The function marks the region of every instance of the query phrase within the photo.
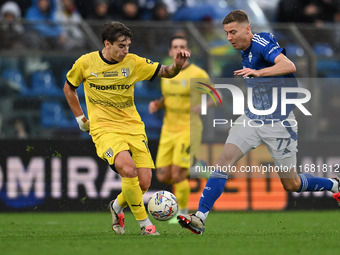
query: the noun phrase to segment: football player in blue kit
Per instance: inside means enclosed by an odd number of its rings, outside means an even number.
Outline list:
[[[277,87],[277,108],[273,113],[266,115],[256,115],[247,108],[244,114],[237,119],[231,129],[223,150],[217,159],[216,166],[224,166],[229,167],[233,166],[247,153],[261,144],[265,144],[275,163],[275,166],[286,170],[278,171],[281,182],[285,190],[290,192],[319,191],[331,191],[335,199],[340,203],[339,178],[323,178],[304,173],[299,175],[296,170],[297,136],[297,123],[293,112],[294,104],[288,104],[286,108],[286,114],[281,114],[281,89],[285,87],[298,87],[294,74],[296,70],[294,63],[285,56],[285,49],[280,47],[274,36],[270,33],[252,34],[248,16],[243,10],[233,10],[223,20],[224,29],[228,40],[235,49],[241,51],[243,69],[234,71],[234,75],[245,77],[247,88],[251,87],[253,91],[252,100],[254,109],[263,111],[270,109],[273,104],[273,89]],[[223,192],[228,176],[227,171],[216,171],[212,172],[202,194],[196,214],[182,215],[177,216],[179,224],[196,234],[203,234],[206,219],[215,202]],[[237,123],[250,123],[248,121],[261,121],[262,125],[258,127],[236,124]],[[292,99],[297,98],[297,93],[288,93],[286,97]]]

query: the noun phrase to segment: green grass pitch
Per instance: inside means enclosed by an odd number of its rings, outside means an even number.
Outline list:
[[[166,222],[154,221],[161,236],[141,236],[138,223],[134,219],[132,213],[126,213],[126,234],[119,236],[114,234],[111,229],[111,218],[110,213],[97,212],[79,213],[0,213],[0,255],[15,254],[35,255],[42,254],[79,254],[83,255],[92,254],[117,254],[121,255],[158,254],[208,254],[212,255],[219,254],[307,254],[336,254],[339,249],[340,227],[339,219],[340,211],[286,211],[284,212],[212,212],[207,220],[205,234],[200,236],[196,235],[178,225],[171,225]]]

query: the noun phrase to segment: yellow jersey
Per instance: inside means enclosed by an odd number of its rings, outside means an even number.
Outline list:
[[[96,51],[81,56],[74,64],[66,76],[68,84],[76,88],[83,82],[84,89],[89,121],[90,119],[90,136],[99,135],[104,133],[111,132],[126,134],[139,134],[145,132],[145,127],[137,110],[134,103],[134,84],[139,81],[148,80],[152,80],[157,74],[161,66],[160,64],[138,56],[134,54],[127,54],[123,61],[119,62],[111,62],[105,59],[100,51]]]
[[[162,129],[171,132],[179,132],[186,129],[190,129],[190,125],[194,125],[198,128],[202,128],[202,123],[199,115],[191,111],[191,107],[200,105],[200,101],[201,91],[193,88],[190,89],[190,86],[195,86],[195,84],[190,84],[190,79],[197,78],[209,79],[207,72],[193,64],[191,64],[181,71],[178,75],[171,79],[161,79],[161,86],[164,102],[165,112]]]

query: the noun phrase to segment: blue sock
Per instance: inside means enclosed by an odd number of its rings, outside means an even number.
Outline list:
[[[301,185],[298,191],[298,192],[309,191],[331,191],[333,187],[334,183],[331,179],[319,177],[314,176],[310,174],[299,174],[299,176],[301,180]]]
[[[200,198],[198,210],[199,211],[203,213],[209,212],[212,208],[216,200],[219,198],[223,191],[227,180],[229,176],[225,173],[221,172],[212,172],[207,182],[202,194],[202,197]]]

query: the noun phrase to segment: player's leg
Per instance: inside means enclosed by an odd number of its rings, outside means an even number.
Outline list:
[[[123,194],[128,203],[131,210],[134,214],[140,225],[142,235],[159,235],[155,227],[149,219],[147,214],[145,208],[143,200],[143,195],[149,188],[151,184],[152,175],[152,171],[155,167],[148,146],[148,142],[147,138],[145,134],[141,134],[139,135],[135,135],[127,136],[127,141],[131,149],[131,156],[136,166],[137,174],[139,183],[138,187],[141,193],[138,193],[138,199],[135,197],[137,194],[130,194],[134,196],[130,203],[128,199],[129,194]]]
[[[281,182],[285,190],[291,192],[302,192],[307,191],[314,192],[327,190],[335,194],[339,192],[339,182],[337,178],[333,179],[315,176],[308,173],[297,174],[296,168],[297,138],[297,125],[293,126],[286,124],[290,122],[286,119],[285,126],[280,122],[276,123],[273,125],[266,125],[259,130],[260,135],[264,137],[263,140],[267,147],[269,152],[275,161],[275,165],[279,171]],[[274,129],[275,131],[275,137],[269,136],[267,135]],[[294,119],[294,117],[292,112],[288,120]]]
[[[286,171],[279,172],[280,179],[283,186],[286,191],[293,192],[303,192],[308,191],[312,192],[325,191],[330,191],[334,194],[339,193],[339,180],[336,178],[327,178],[315,176],[309,173],[297,174],[295,167],[294,167],[289,170],[288,174]],[[296,164],[296,155],[282,159],[275,159],[276,165],[282,167],[282,169],[289,169],[291,166]]]
[[[169,166],[160,167],[162,168],[157,168],[156,173],[157,180],[162,183],[167,184],[172,184],[171,169],[171,165],[167,165]]]
[[[295,167],[291,168],[289,172],[291,173],[289,177],[287,177],[287,173],[279,173],[282,185],[286,191],[293,192],[305,192],[307,191],[312,192],[325,191],[329,191],[333,193],[333,197],[340,203],[340,196],[336,195],[339,193],[339,178],[327,178],[315,176],[309,173],[297,174]],[[289,158],[284,158],[286,159],[276,160],[277,164],[281,166],[285,166],[285,162],[289,161]],[[287,170],[291,164],[286,165]]]
[[[202,220],[204,222],[209,212],[212,208],[215,202],[220,196],[224,189],[226,181],[228,177],[227,173],[228,169],[233,166],[245,155],[252,149],[257,147],[261,142],[261,140],[257,133],[255,129],[243,123],[247,123],[249,119],[245,115],[241,115],[235,122],[235,125],[231,128],[230,132],[223,150],[219,156],[216,162],[215,169],[210,176],[208,180],[199,203],[199,207],[196,215],[200,217]],[[225,170],[219,170],[224,167]]]
[[[208,214],[212,208],[215,202],[220,196],[224,190],[225,186],[228,176],[226,171],[218,171],[218,168],[216,167],[216,171],[213,171],[210,176],[203,191],[202,196],[199,202],[199,206],[196,215],[200,217],[204,222]],[[244,153],[237,145],[230,143],[226,143],[222,152],[218,157],[216,162],[216,166],[233,166],[237,163],[240,158],[243,157]]]
[[[228,177],[227,172],[221,171],[213,171],[210,176],[203,191],[202,195],[199,202],[199,206],[196,214],[184,215],[179,215],[177,218],[179,224],[183,227],[187,228],[195,234],[203,234],[205,227],[205,221],[209,213],[217,199],[219,198],[223,191]],[[216,165],[223,166],[232,166],[245,154],[235,145],[230,143],[226,143],[224,147],[223,151],[219,156],[217,160]]]
[[[92,138],[94,143],[95,143],[97,155],[104,160],[108,162],[113,171],[118,172],[114,164],[115,159],[117,155],[121,152],[128,153],[129,147],[127,143],[123,139],[121,135],[116,133],[107,133],[100,136],[93,136]],[[128,205],[123,205],[126,203],[125,200],[120,204],[123,206],[119,206],[118,199],[110,202],[109,207],[111,213],[112,219],[112,227],[113,231],[117,234],[125,234],[125,229],[124,216],[123,209]]]
[[[146,193],[149,188],[151,184],[152,174],[152,170],[149,168],[137,168],[137,172],[140,185],[142,192],[142,194]],[[144,220],[140,221],[139,221],[143,235],[148,235],[150,234],[157,235],[158,233],[155,226],[152,223],[147,216]]]
[[[177,199],[179,209],[177,214],[188,214],[188,206],[190,191],[188,176],[190,167],[198,153],[201,139],[201,128],[197,126],[195,132],[188,127],[176,136],[174,140],[174,146],[172,158],[171,175],[173,181],[173,185],[174,193]],[[177,223],[176,217],[168,223]]]
[[[171,168],[171,176],[173,181],[174,189],[174,193],[176,197],[178,202],[178,206],[179,210],[178,209],[178,214],[187,214],[188,212],[188,203],[190,192],[190,188],[188,178],[187,179],[188,173],[188,169],[177,165],[172,165]]]
[[[179,224],[183,227],[187,228],[196,234],[202,234],[204,231],[204,227],[205,221],[216,200],[219,198],[223,191],[228,177],[227,172],[218,169],[227,169],[235,165],[238,161],[240,159],[252,149],[257,147],[261,142],[261,141],[255,130],[246,125],[239,124],[235,124],[231,129],[222,153],[219,156],[216,162],[215,169],[211,174],[204,189],[199,203],[199,207],[195,215],[180,215],[177,217]],[[248,118],[244,115],[236,119],[235,123],[247,123]]]
[[[168,133],[163,129],[162,129],[158,148],[157,152],[156,163],[157,168],[156,172],[156,176],[159,182],[166,184],[171,184],[172,182],[171,173],[171,169],[174,145],[174,141],[177,140],[173,138],[173,134],[169,133]]]
[[[150,228],[150,231],[156,231],[146,212],[143,200],[143,194],[142,189],[145,189],[145,191],[149,188],[151,181],[151,169],[145,168],[138,168],[137,170],[135,163],[132,158],[128,151],[122,151],[116,155],[115,162],[115,166],[118,172],[122,177],[122,193],[127,203],[139,224],[140,224],[142,231],[146,229]],[[142,177],[140,186],[139,175]]]
[[[190,166],[190,130],[183,130],[183,131],[179,133],[170,133],[163,130],[162,131],[160,142],[158,149],[156,161],[157,168],[157,177],[160,182],[167,184],[174,183],[174,193],[178,201],[179,205],[179,212],[183,213],[187,211],[188,199],[190,194],[190,190],[189,183],[187,179],[188,169]]]

